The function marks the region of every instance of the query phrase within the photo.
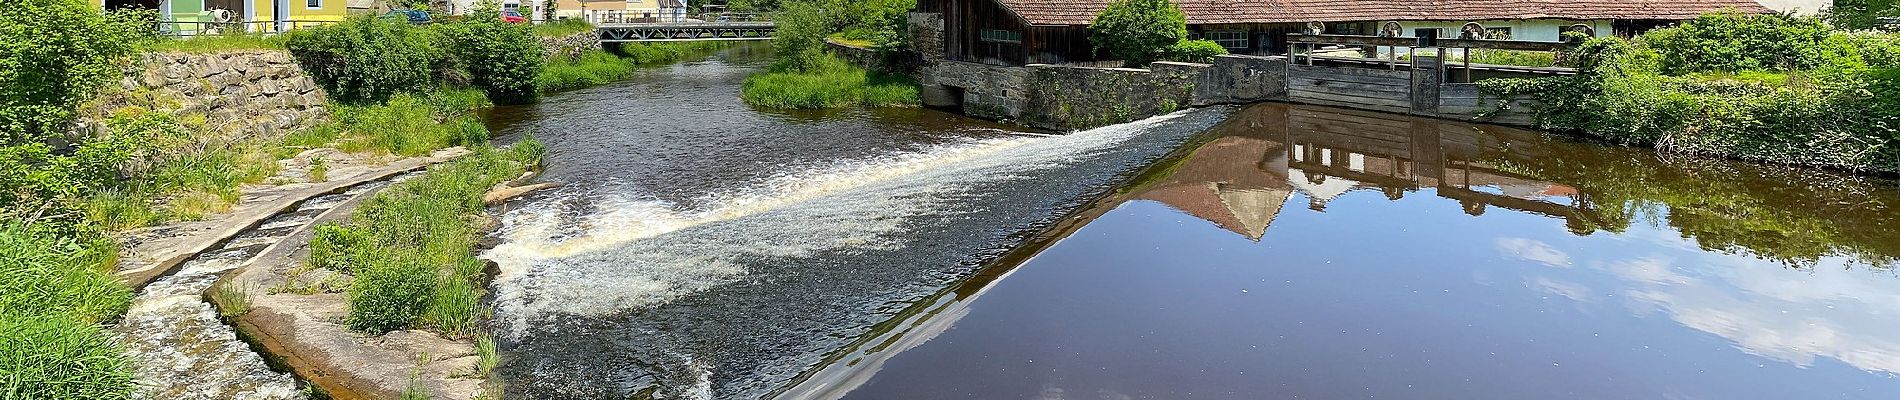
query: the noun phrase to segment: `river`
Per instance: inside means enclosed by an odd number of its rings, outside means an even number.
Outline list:
[[[1514,129],[1308,106],[1215,107],[1066,135],[1034,133],[929,110],[759,111],[735,98],[743,78],[770,61],[757,47],[734,47],[703,60],[649,70],[623,83],[554,95],[539,105],[498,109],[488,119],[504,141],[531,134],[548,146],[546,179],[569,184],[505,209],[501,245],[483,255],[501,264],[493,289],[494,327],[506,354],[499,371],[509,398],[1200,399],[1303,398],[1900,398],[1899,287],[1891,268],[1900,252],[1900,197],[1891,181],[1734,162],[1660,157],[1649,151],[1581,143]]]

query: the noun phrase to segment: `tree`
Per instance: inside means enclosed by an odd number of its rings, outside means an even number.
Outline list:
[[[1835,0],[1832,6],[1824,9],[1821,14],[1826,19],[1838,28],[1859,30],[1866,29],[1889,29],[1893,28],[1882,23],[1881,18],[1893,18],[1900,17],[1900,1],[1892,0]]]
[[[463,20],[442,24],[438,28],[444,42],[444,49],[467,69],[474,85],[483,89],[490,101],[500,104],[524,104],[534,102],[538,96],[537,78],[543,67],[543,56],[539,41],[535,38],[528,25],[507,23],[500,18],[498,2],[485,0],[477,4],[476,10]]]
[[[1162,58],[1168,49],[1187,38],[1185,14],[1169,0],[1114,0],[1098,15],[1090,26],[1090,41],[1097,50],[1108,50],[1111,56],[1124,60],[1130,66],[1140,66]]]
[[[25,0],[0,13],[0,146],[43,140],[56,133],[74,117],[73,112],[78,105],[91,98],[96,88],[124,76],[118,63],[151,38],[149,27],[143,24],[150,15],[130,12],[102,13],[83,0]]]

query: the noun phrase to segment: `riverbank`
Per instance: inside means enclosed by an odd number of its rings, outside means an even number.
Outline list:
[[[1534,98],[1543,104],[1535,110],[1540,129],[1577,133],[1625,144],[1652,147],[1661,152],[1695,154],[1776,163],[1888,174],[1900,173],[1900,98],[1890,94],[1900,91],[1900,34],[1836,30],[1817,18],[1762,15],[1710,14],[1675,27],[1654,30],[1632,39],[1602,38],[1588,42],[1572,54],[1580,70],[1576,76],[1535,79],[1506,79],[1478,82],[1487,91],[1503,98]]]

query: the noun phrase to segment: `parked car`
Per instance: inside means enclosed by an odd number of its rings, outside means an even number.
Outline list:
[[[397,19],[403,19],[412,24],[427,24],[433,22],[431,15],[426,11],[410,9],[397,9],[384,14],[382,18]]]
[[[520,14],[517,10],[501,10],[501,16],[502,20],[509,23],[516,23],[516,24],[528,22],[528,19]]]

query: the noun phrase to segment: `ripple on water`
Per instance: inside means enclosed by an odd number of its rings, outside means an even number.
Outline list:
[[[158,399],[300,399],[304,397],[288,374],[273,371],[221,320],[212,306],[204,301],[201,295],[215,283],[220,273],[233,269],[258,248],[244,248],[209,253],[185,264],[178,273],[153,282],[143,289],[123,319],[113,330],[125,347],[134,367],[134,377],[142,389],[141,398]]]

